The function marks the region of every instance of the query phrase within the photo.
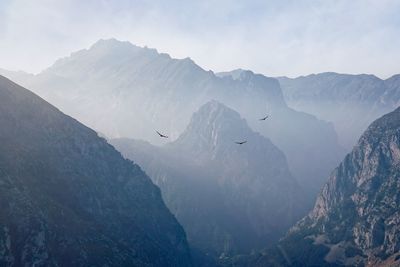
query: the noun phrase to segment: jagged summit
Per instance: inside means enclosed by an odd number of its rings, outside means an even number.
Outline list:
[[[187,230],[189,242],[207,254],[218,257],[225,254],[249,252],[251,248],[261,248],[266,244],[272,244],[305,210],[305,199],[302,189],[291,174],[284,154],[267,138],[253,131],[235,110],[213,99],[201,106],[193,115],[188,126],[176,141],[157,149],[141,142],[119,139],[111,141],[124,155],[140,163],[156,184],[160,186],[168,206]],[[244,139],[248,142],[240,146],[234,142]],[[137,151],[149,151],[145,156]]]
[[[201,67],[196,64],[190,57],[179,59],[172,58],[168,53],[159,53],[157,49],[138,46],[133,44],[128,41],[122,41],[113,38],[109,39],[101,39],[92,45],[90,48],[81,50],[73,53],[68,57],[57,60],[52,66],[42,72],[42,74],[47,75],[52,74],[59,75],[63,77],[83,79],[88,73],[95,77],[98,75],[110,75],[120,78],[122,82],[129,82],[129,78],[125,75],[132,75],[133,77],[144,71],[148,76],[147,71],[156,73],[161,72],[165,68],[169,68],[175,72],[179,70],[203,71]]]
[[[216,76],[225,79],[230,79],[236,82],[241,84],[246,93],[250,95],[264,95],[268,97],[266,98],[274,101],[269,101],[269,105],[277,107],[287,106],[286,105],[279,83],[277,79],[265,76],[261,74],[257,74],[250,70],[238,69],[228,72],[224,72],[216,73]]]
[[[247,76],[255,74],[250,70],[239,69],[241,68],[230,71],[225,72],[221,72],[215,74],[218,76],[221,77],[230,77],[234,80],[240,80],[241,78],[241,76]]]
[[[207,102],[214,99],[239,112],[253,130],[272,140],[286,155],[292,171],[302,183],[310,184],[307,188],[317,191],[322,183],[321,177],[326,177],[341,155],[341,149],[337,144],[335,133],[330,125],[310,115],[287,108],[278,80],[248,71],[243,72],[243,77],[238,80],[218,77],[214,73],[204,70],[189,59],[175,59],[151,50],[134,46],[128,43],[114,40],[102,40],[95,45],[98,49],[90,48],[79,52],[58,62],[26,83],[31,88],[42,97],[65,112],[89,126],[111,138],[123,137],[146,140],[151,143],[161,145],[164,141],[154,134],[154,129],[160,129],[169,136],[171,141],[176,140],[190,123],[191,115]],[[270,113],[273,119],[260,123],[259,119]],[[304,153],[308,154],[308,159],[303,158]],[[318,167],[312,162],[319,161]]]
[[[103,48],[108,49],[118,49],[130,47],[131,48],[140,48],[140,47],[135,45],[128,41],[121,41],[114,38],[111,38],[107,39],[100,39],[92,45],[89,49],[99,49]]]
[[[231,143],[237,139],[246,138],[246,136],[250,131],[245,120],[237,112],[218,102],[218,101],[213,100],[201,106],[199,110],[194,113],[188,126],[181,136],[179,137],[177,142],[181,143],[184,142],[191,142],[195,140],[185,140],[197,138],[198,142],[192,142],[198,145],[201,143],[208,143],[214,146],[222,142],[226,142]]]
[[[219,77],[229,77],[233,79],[234,80],[244,82],[248,82],[251,80],[267,80],[270,82],[275,82],[276,84],[277,80],[275,78],[264,76],[266,75],[255,73],[250,70],[240,69],[236,69],[231,71],[225,72],[220,72],[215,74]]]
[[[216,124],[222,124],[228,120],[226,125],[230,127],[236,127],[240,124],[246,124],[245,120],[241,117],[239,113],[223,104],[215,100],[211,100],[200,107],[199,110],[192,115],[191,123],[189,125],[188,130],[200,124],[204,126],[211,127]],[[232,123],[227,123],[232,120]]]
[[[177,140],[169,145],[185,151],[186,154],[191,155],[196,161],[207,160],[219,160],[228,164],[237,161],[235,168],[245,167],[249,164],[248,160],[252,159],[254,161],[250,165],[254,164],[259,168],[263,165],[268,166],[274,160],[278,165],[286,161],[285,155],[267,138],[253,131],[248,125],[245,119],[242,118],[239,113],[223,104],[213,100],[200,107],[198,111],[193,114],[189,124],[183,133],[179,136]],[[245,145],[239,147],[235,142],[248,141]],[[268,154],[274,154],[273,159],[265,156]],[[242,163],[240,163],[240,158],[242,156]],[[265,171],[269,173],[270,169]]]

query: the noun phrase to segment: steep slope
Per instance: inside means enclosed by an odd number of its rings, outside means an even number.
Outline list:
[[[309,193],[312,196],[316,195],[322,186],[326,181],[323,177],[327,177],[331,171],[339,162],[345,153],[343,148],[337,144],[337,137],[332,125],[323,121],[317,120],[315,117],[303,112],[299,112],[287,107],[280,88],[279,84],[276,79],[269,78],[259,74],[255,74],[250,71],[240,70],[236,71],[216,74],[227,79],[231,78],[235,81],[243,88],[254,88],[254,90],[265,90],[272,91],[267,95],[261,94],[254,94],[253,96],[241,101],[243,106],[232,104],[233,107],[239,106],[238,110],[245,118],[249,118],[249,124],[253,129],[271,138],[272,142],[276,144],[287,156],[289,165],[292,172],[301,184]],[[261,114],[265,109],[270,116],[266,123],[260,123],[259,119],[254,120],[254,114]],[[268,99],[266,107],[263,103],[264,99]],[[262,102],[257,105],[257,101]],[[303,157],[306,153],[307,157]]]
[[[189,243],[201,251],[214,257],[228,257],[234,254],[248,252],[268,244],[273,244],[304,211],[304,197],[298,185],[291,175],[283,153],[267,139],[252,131],[238,113],[215,101],[211,101],[202,106],[192,117],[190,124],[177,140],[160,148],[153,147],[148,143],[124,139],[111,140],[112,144],[126,156],[140,163],[156,184],[160,186],[164,199],[171,210],[187,231]],[[247,140],[247,144],[237,145],[234,141]]]
[[[328,182],[324,187],[316,202],[314,209],[308,216],[298,223],[281,243],[281,253],[275,250],[275,255],[286,255],[286,262],[282,256],[280,265],[307,266],[339,266],[343,265],[352,266],[400,266],[400,251],[400,136],[400,108],[399,108],[375,121],[362,136],[357,145],[333,173]],[[258,261],[261,266],[268,266],[273,258],[270,254]]]
[[[287,102],[289,106],[297,110],[303,111],[314,115],[321,119],[328,121],[333,122],[341,143],[350,151],[362,133],[368,126],[374,120],[398,107],[400,99],[400,80],[395,76],[386,80],[382,80],[375,76],[371,75],[353,75],[333,73],[320,73],[322,74],[304,76],[293,79],[282,77],[278,78]]]
[[[125,159],[103,139],[99,138],[96,133],[61,112],[29,91],[0,76],[0,219],[0,266],[191,266],[191,261],[184,231],[163,203],[159,190],[141,170],[138,166]]]
[[[385,80],[386,89],[382,97],[382,102],[387,103],[395,108],[396,107],[400,106],[400,74],[397,74]]]
[[[212,72],[203,70],[188,58],[180,60],[174,59],[153,49],[137,47],[129,43],[112,40],[101,40],[88,49],[74,53],[69,57],[59,60],[55,64],[27,82],[30,88],[63,111],[111,138],[124,137],[146,140],[154,144],[160,144],[160,140],[154,133],[154,129],[161,129],[174,140],[180,135],[188,124],[191,116],[201,105],[213,99],[217,100],[237,110],[249,123],[252,128],[273,141],[286,155],[292,172],[306,188],[310,188],[314,197],[324,182],[320,177],[327,177],[332,169],[337,164],[344,153],[338,145],[332,125],[318,120],[314,117],[291,109],[287,107],[277,80],[247,71],[240,71],[233,74],[216,75]],[[272,118],[261,124],[259,118],[264,116],[268,111]],[[309,155],[306,160],[304,154]]]

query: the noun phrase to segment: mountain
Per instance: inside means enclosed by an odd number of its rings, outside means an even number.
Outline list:
[[[223,258],[261,248],[267,244],[271,245],[298,219],[305,214],[304,194],[290,172],[284,155],[270,140],[251,130],[244,119],[235,111],[216,101],[210,101],[204,105],[193,115],[187,128],[176,140],[161,147],[156,147],[146,142],[127,139],[116,139],[109,141],[127,157],[139,163],[161,189],[163,197],[167,205],[184,227],[187,233],[189,242],[192,247],[214,258]],[[239,145],[234,142],[248,140],[245,144]]]
[[[191,266],[191,258],[184,231],[162,200],[160,191],[138,166],[127,160],[95,132],[69,117],[37,96],[0,75],[0,218],[0,266]]]
[[[288,105],[292,108],[312,114],[325,121],[333,122],[339,137],[340,143],[350,151],[368,125],[381,116],[393,110],[399,106],[400,102],[400,75],[396,75],[386,80],[383,80],[373,75],[353,75],[333,73],[321,73],[304,76],[293,79],[282,77],[278,78]]]
[[[297,224],[282,241],[279,248],[272,252],[266,254],[255,266],[283,266],[287,265],[298,266],[400,266],[400,260],[400,149],[400,107],[394,111],[380,118],[371,124],[352,151],[335,170],[322,190],[311,213]],[[272,261],[277,254],[280,260]]]
[[[245,118],[254,130],[269,138],[286,154],[291,171],[306,188],[310,188],[310,196],[314,197],[324,182],[320,177],[327,177],[343,156],[344,152],[337,142],[337,137],[332,125],[303,112],[297,112],[286,105],[278,81],[250,71],[239,70],[232,72],[216,74],[202,69],[189,58],[175,59],[154,49],[142,48],[129,43],[111,39],[99,41],[89,48],[75,53],[68,57],[59,60],[52,66],[31,79],[23,78],[21,83],[64,111],[87,125],[111,138],[125,137],[145,140],[158,145],[163,144],[154,131],[155,129],[164,132],[174,140],[180,135],[189,123],[191,115],[203,104],[214,99],[235,109]],[[260,122],[259,119],[267,114],[271,115],[268,121]]]

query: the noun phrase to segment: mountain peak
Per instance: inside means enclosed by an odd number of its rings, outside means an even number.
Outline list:
[[[274,78],[268,77],[264,75],[255,73],[253,71],[241,69],[237,69],[229,72],[221,72],[216,74],[216,76],[225,79],[230,79],[244,86],[246,91],[251,94],[265,94],[266,99],[270,98],[274,99],[274,105],[286,105],[282,93],[278,80]]]
[[[132,44],[128,41],[122,41],[118,40],[115,38],[110,38],[108,39],[100,39],[92,45],[92,47],[101,46],[113,46],[122,45],[126,45],[135,46]]]
[[[188,126],[175,142],[170,144],[171,147],[176,147],[191,156],[199,162],[206,160],[215,160],[229,164],[233,162],[241,162],[242,166],[254,165],[258,168],[265,168],[267,162],[271,160],[268,155],[274,155],[273,157],[276,162],[286,162],[285,155],[267,138],[252,130],[238,112],[217,101],[213,100],[201,106],[199,110],[194,113]],[[258,158],[251,163],[247,162],[248,159],[252,159],[256,157]],[[246,141],[242,146],[236,143]],[[263,167],[259,167],[258,164],[262,165]]]
[[[157,50],[153,48],[149,48],[146,46],[143,47],[135,45],[128,41],[121,41],[117,39],[113,38],[109,38],[111,39],[100,39],[91,46],[88,50],[89,51],[96,51],[100,50],[111,51],[122,51],[126,53],[132,52],[145,51],[154,54],[159,54]]]
[[[211,100],[199,108],[199,110],[194,113],[188,126],[181,136],[178,138],[177,142],[182,143],[194,144],[211,149],[216,146],[222,143],[231,143],[245,137],[250,130],[245,120],[234,110],[215,100]]]
[[[197,113],[200,114],[209,114],[210,118],[214,119],[214,120],[218,119],[220,114],[222,113],[229,114],[229,115],[237,118],[237,119],[241,119],[239,113],[216,100],[210,100],[210,101],[206,103],[200,107]]]
[[[230,77],[234,80],[242,80],[246,77],[250,77],[250,76],[254,75],[254,72],[250,71],[251,70],[247,70],[241,69],[239,69],[241,68],[226,72],[220,72],[216,74],[217,76],[222,77]]]
[[[150,48],[146,46],[140,46],[133,44],[129,41],[122,41],[115,38],[110,38],[108,39],[100,39],[92,45],[89,49],[89,50],[94,49],[127,49],[144,50],[151,51],[151,52],[159,54],[156,48]]]
[[[143,151],[143,145],[136,142],[127,143],[123,140],[113,143],[133,160],[139,162],[161,188],[166,202],[186,229],[193,247],[197,247],[211,255],[235,254],[271,244],[303,213],[303,197],[301,189],[291,175],[284,154],[266,138],[251,130],[244,119],[236,111],[213,99],[202,106],[193,114],[190,124],[176,141],[144,156],[138,151]],[[240,146],[237,141],[248,141]]]

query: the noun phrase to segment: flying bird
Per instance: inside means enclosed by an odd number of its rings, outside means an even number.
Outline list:
[[[258,120],[260,120],[261,121],[265,121],[268,117],[269,119],[269,115],[266,116],[262,118]]]
[[[241,145],[247,143],[247,141],[243,141],[239,142],[235,142],[236,144]]]
[[[161,132],[156,131],[157,134],[162,138],[167,138],[169,137],[165,135],[160,133]]]

